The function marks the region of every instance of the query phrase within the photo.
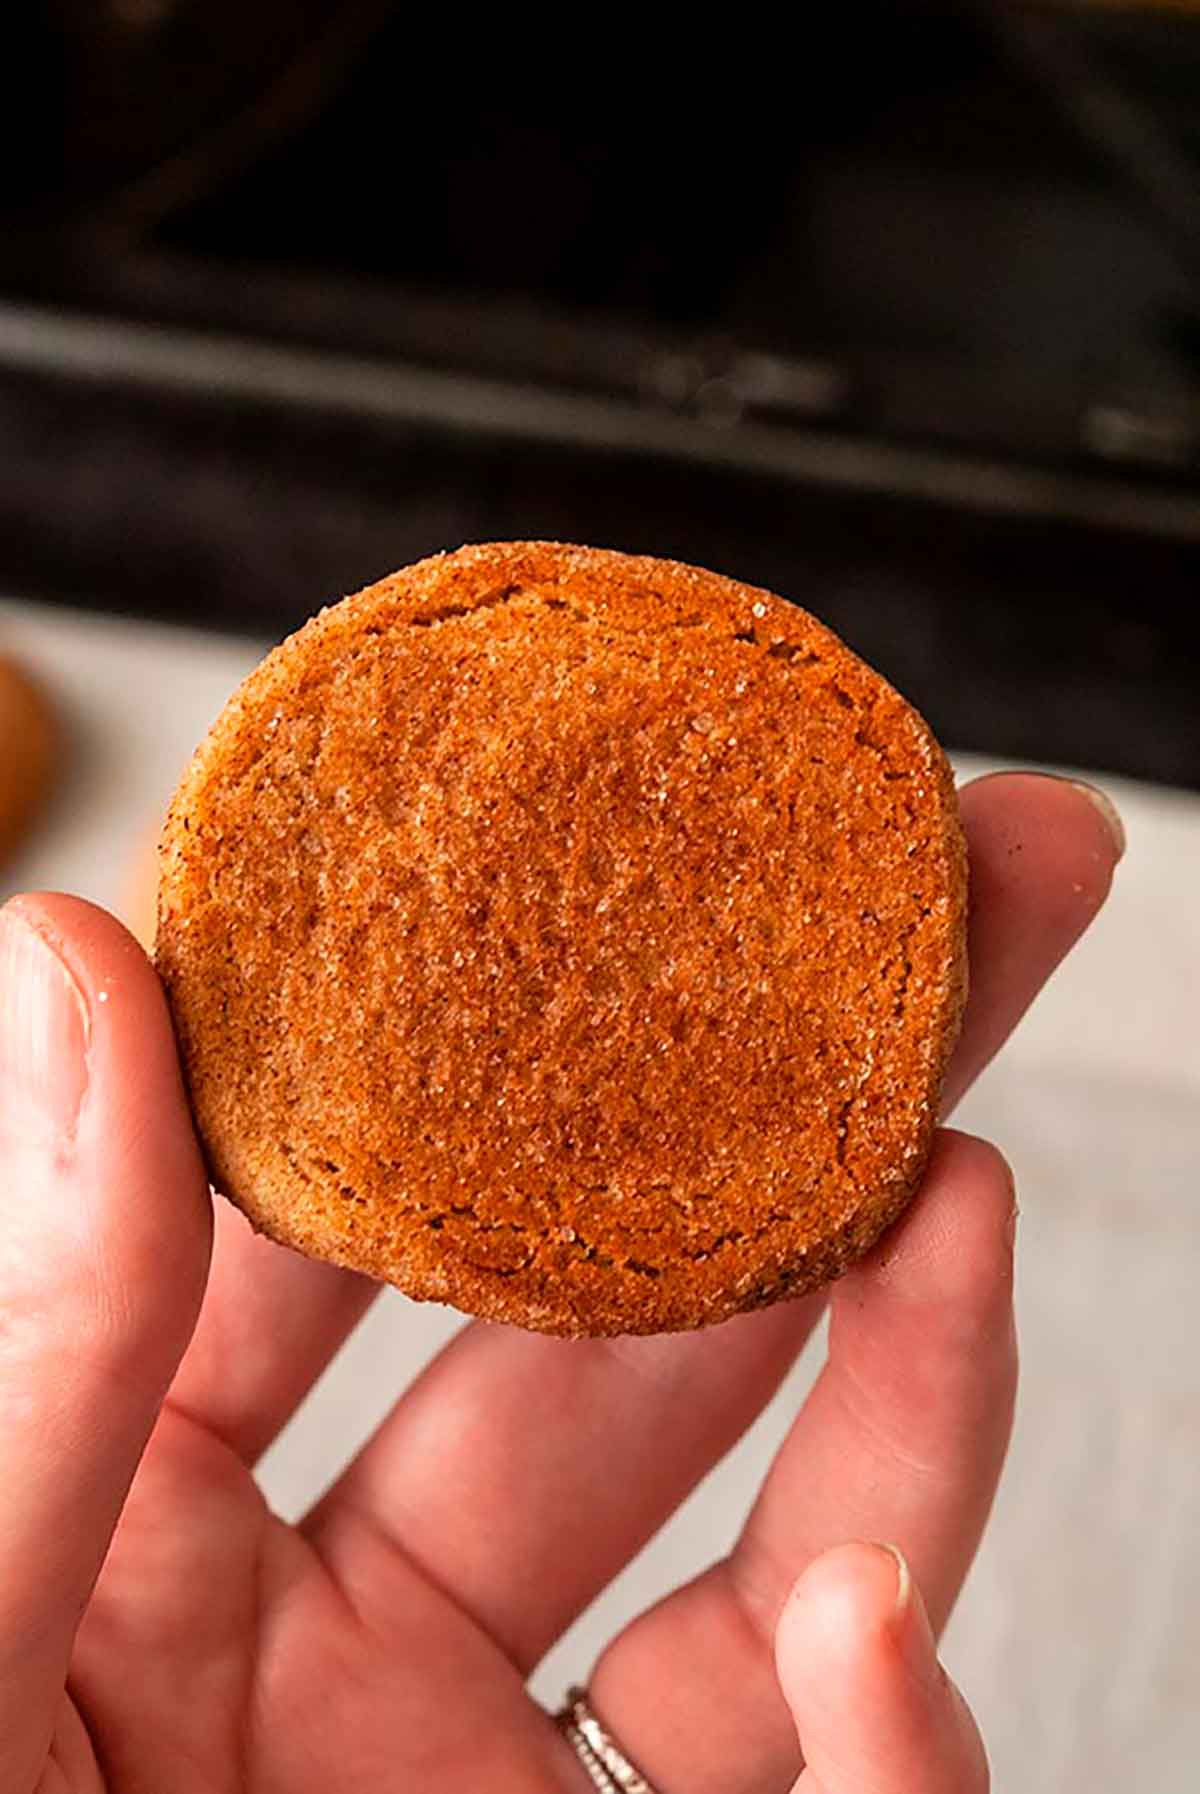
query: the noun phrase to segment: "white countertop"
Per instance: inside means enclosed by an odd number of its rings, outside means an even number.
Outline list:
[[[1200,1275],[1200,798],[1108,779],[1126,820],[1130,845],[1107,910],[959,1114],[963,1125],[996,1138],[1015,1165],[1022,1197],[1019,1286],[1025,1376],[1016,1439],[992,1530],[947,1637],[946,1658],[980,1713],[1001,1794],[1192,1793],[1200,1760],[1200,1346],[1195,1286]],[[66,773],[52,812],[6,876],[3,890],[49,886],[77,891],[127,914],[137,865],[187,755],[259,650],[244,641],[0,601],[0,642],[26,657],[57,695],[71,734]],[[418,1307],[389,1291],[265,1461],[261,1481],[282,1512],[299,1511],[458,1321],[449,1311]],[[580,1672],[620,1619],[725,1548],[812,1373],[811,1349],[746,1440],[550,1657],[534,1685],[550,1701]]]

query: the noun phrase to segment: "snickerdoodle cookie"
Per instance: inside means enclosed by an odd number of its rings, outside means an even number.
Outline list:
[[[852,1264],[903,1209],[922,1174],[965,991],[965,858],[949,769],[926,724],[899,695],[806,612],[765,592],[680,564],[552,543],[473,546],[402,571],[320,614],[268,657],[234,696],[183,778],[164,835],[157,957],[174,1013],[196,1116],[216,1185],[274,1238],[485,1317],[561,1334],[644,1332],[699,1326],[813,1287]]]

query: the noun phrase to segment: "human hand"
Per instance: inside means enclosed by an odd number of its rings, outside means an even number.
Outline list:
[[[568,1745],[524,1689],[530,1669],[753,1420],[821,1314],[821,1297],[787,1303],[707,1332],[659,1338],[566,1342],[469,1324],[402,1398],[374,1438],[298,1528],[270,1515],[251,1469],[375,1293],[366,1281],[257,1240],[225,1203],[214,1214],[185,1104],[164,1001],[147,959],[117,923],[76,899],[32,896],[0,911],[0,1781],[4,1794],[373,1794],[389,1791],[579,1794],[587,1782]],[[1012,1190],[1003,1161],[983,1143],[945,1132],[909,1215],[834,1289],[828,1361],[774,1463],[734,1552],[628,1626],[599,1661],[590,1690],[605,1723],[662,1794],[770,1794],[788,1788],[806,1751],[803,1794],[977,1794],[986,1776],[965,1712],[934,1668],[934,1644],[978,1543],[1007,1441],[1016,1369],[1011,1304]],[[1069,783],[1016,774],[977,782],[962,794],[972,862],[971,998],[949,1085],[951,1098],[970,1083],[1105,897],[1118,847],[1099,810]],[[903,1601],[898,1559],[849,1538],[893,1540],[913,1570]]]

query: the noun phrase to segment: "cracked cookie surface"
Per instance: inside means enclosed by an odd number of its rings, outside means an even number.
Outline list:
[[[216,1185],[274,1238],[473,1313],[557,1333],[646,1332],[705,1324],[828,1281],[864,1252],[911,1197],[925,1163],[965,988],[965,863],[950,771],[926,724],[891,688],[805,611],[761,591],[676,563],[554,544],[475,546],[413,566],[323,612],[269,656],[232,699],[183,779],[165,830],[157,955],[176,1021],[193,1104]]]

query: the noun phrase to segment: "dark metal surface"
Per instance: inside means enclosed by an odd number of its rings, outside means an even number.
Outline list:
[[[8,160],[0,180],[0,216],[29,243],[46,236],[73,235],[112,247],[226,180],[320,109],[393,6],[389,0],[155,0],[34,0],[23,9],[21,53],[9,46],[8,81],[19,84],[20,154]]]
[[[230,403],[230,394],[10,372],[0,383],[0,451],[11,474],[0,485],[0,533],[10,585],[142,614],[279,636],[321,604],[423,554],[472,539],[524,535],[587,541],[685,558],[768,585],[813,608],[920,704],[951,746],[1093,766],[1200,787],[1199,619],[1196,546],[1055,520],[959,510],[660,455],[445,427],[432,420],[277,402]]]
[[[60,1],[54,42],[107,43],[87,78],[113,101],[88,109],[55,64],[68,153],[28,156],[8,172],[20,225],[0,235],[0,581],[109,608],[278,635],[320,603],[418,555],[471,538],[549,535],[683,556],[771,585],[815,609],[919,701],[952,745],[1062,761],[1199,785],[1200,291],[1164,207],[1161,154],[1148,190],[1126,176],[1145,139],[1102,154],[1070,64],[997,48],[998,6],[862,4],[827,16],[802,57],[774,55],[759,35],[722,28],[629,44],[597,28],[584,55],[548,64],[507,17],[463,22],[388,5],[271,0],[256,11],[203,0]],[[1124,68],[1176,170],[1197,151],[1186,71],[1200,77],[1200,17],[1177,37],[1114,20],[1097,68]]]

